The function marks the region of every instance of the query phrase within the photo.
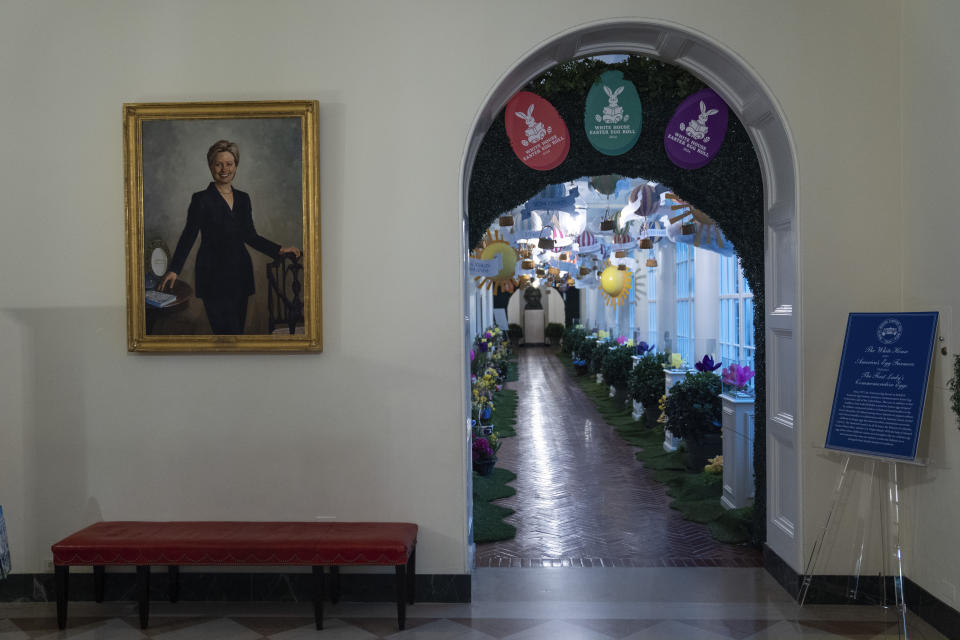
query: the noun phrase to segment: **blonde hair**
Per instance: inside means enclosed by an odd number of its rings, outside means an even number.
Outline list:
[[[222,152],[228,152],[232,154],[237,165],[239,164],[239,151],[238,146],[236,143],[225,140],[219,140],[210,147],[207,153],[207,158],[208,166],[212,166],[215,156]]]

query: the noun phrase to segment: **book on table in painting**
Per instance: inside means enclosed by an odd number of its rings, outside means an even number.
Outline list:
[[[145,290],[145,300],[148,305],[159,308],[164,308],[176,302],[176,295],[153,290]]]

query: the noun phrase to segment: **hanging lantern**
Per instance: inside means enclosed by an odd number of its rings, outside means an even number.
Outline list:
[[[535,268],[535,262],[531,259],[526,259],[521,262],[521,268],[525,270],[531,270]]]
[[[638,241],[638,247],[644,250],[653,248],[653,239],[649,237],[643,238]]]
[[[558,277],[560,272],[559,268],[554,267],[550,267],[548,270],[548,274],[552,277]]]
[[[537,277],[541,278],[545,277],[546,273],[544,269],[542,268],[537,268],[535,272]]]
[[[696,233],[696,228],[694,224],[681,224],[681,235],[692,235]]]
[[[511,215],[503,215],[499,217],[499,225],[502,227],[512,227],[514,224],[514,217]]]
[[[561,253],[560,252],[559,259],[561,261],[568,261],[569,257],[569,254],[565,252]]]
[[[526,275],[521,275],[518,279],[518,288],[524,288],[530,285],[530,277]]]
[[[579,270],[579,274],[581,278],[586,276],[590,274],[592,270],[588,267],[581,267]]]
[[[625,264],[621,264],[617,266],[617,269],[620,271],[627,271],[627,267]]]
[[[648,258],[646,261],[646,266],[652,268],[654,268],[658,266],[658,261],[654,258]]]
[[[612,219],[603,219],[600,224],[600,231],[614,231],[616,228],[616,221]]]

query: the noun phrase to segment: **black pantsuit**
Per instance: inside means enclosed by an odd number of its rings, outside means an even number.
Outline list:
[[[252,262],[246,244],[274,259],[279,257],[280,246],[258,234],[253,223],[250,196],[245,192],[233,188],[234,204],[232,211],[212,181],[206,190],[192,194],[186,222],[170,264],[170,270],[179,275],[199,232],[201,241],[196,260],[196,296],[202,299],[214,334],[242,334],[244,330],[248,297],[255,292]]]

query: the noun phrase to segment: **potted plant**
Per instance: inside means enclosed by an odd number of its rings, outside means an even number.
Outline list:
[[[665,409],[670,430],[676,436],[684,439],[686,448],[685,463],[690,470],[701,470],[708,459],[722,453],[722,405],[720,397],[721,389],[721,380],[719,376],[709,371],[701,371],[688,375],[674,386],[666,400]]]
[[[521,339],[523,338],[523,329],[521,325],[513,323],[508,324],[508,333],[510,338],[511,344],[514,348],[518,347]]]
[[[627,400],[629,374],[633,363],[633,357],[635,350],[633,346],[622,345],[609,351],[604,359],[601,372],[605,383],[615,388],[618,404]]]
[[[544,330],[545,336],[550,340],[550,344],[555,347],[560,346],[560,341],[565,331],[564,325],[559,323],[548,323]]]
[[[585,330],[581,327],[572,326],[565,329],[564,333],[561,340],[562,351],[572,356],[578,354],[586,336]]]
[[[632,399],[642,404],[647,415],[651,416],[665,390],[665,376],[664,367],[668,359],[666,353],[657,353],[649,352],[644,354],[629,373],[628,380],[628,390]]]
[[[472,439],[472,456],[473,470],[482,476],[486,476],[491,473],[497,461],[496,453],[499,449],[501,442],[496,433],[492,433],[488,435],[474,435]]]

